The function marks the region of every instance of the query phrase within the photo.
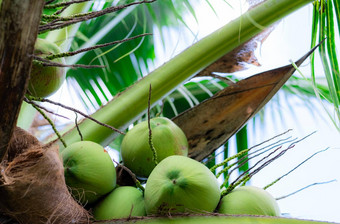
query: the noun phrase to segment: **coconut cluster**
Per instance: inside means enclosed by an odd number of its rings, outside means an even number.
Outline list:
[[[65,182],[74,199],[87,208],[91,210],[95,219],[100,220],[126,218],[135,216],[158,215],[166,216],[174,214],[193,213],[208,213],[217,212],[223,214],[241,214],[279,216],[280,212],[276,200],[263,189],[248,186],[240,187],[222,197],[219,184],[214,174],[203,164],[188,157],[188,141],[183,131],[170,119],[162,117],[156,117],[136,125],[125,135],[121,145],[121,154],[122,162],[121,167],[127,167],[137,179],[132,181],[131,172],[129,181],[117,180],[117,169],[109,155],[102,146],[94,142],[88,141],[77,142],[65,148],[61,153],[63,161]],[[63,58],[54,58],[47,64],[40,63],[35,61],[32,66],[28,87],[27,95],[35,97],[48,97],[59,89],[65,79],[65,71],[62,65],[66,63]],[[45,59],[50,56],[61,53],[58,46],[44,39],[37,39],[34,52],[35,56]],[[145,191],[143,186],[136,187],[136,180],[144,183]],[[9,152],[9,159],[16,157]]]
[[[91,210],[95,220],[120,219],[145,216],[165,216],[183,214],[205,214],[210,213],[279,216],[280,212],[276,200],[267,192],[263,189],[251,186],[238,187],[230,193],[222,197],[219,183],[214,174],[203,164],[188,157],[188,142],[182,130],[168,118],[158,117],[138,124],[125,135],[121,145],[122,165],[127,167],[131,172],[135,174],[144,185],[137,188],[135,183],[130,186],[117,185],[117,172],[109,155],[102,146],[94,142],[84,141],[75,143],[64,149],[61,153],[63,160],[66,183],[75,199]]]

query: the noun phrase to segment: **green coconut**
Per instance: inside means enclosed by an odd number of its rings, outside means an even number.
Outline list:
[[[157,165],[151,173],[146,183],[144,197],[146,210],[147,214],[157,214],[166,215],[186,212],[193,213],[198,213],[213,212],[217,206],[220,200],[220,190],[218,182],[214,175],[206,166],[199,162],[190,158],[184,156],[174,155],[166,158]]]
[[[45,66],[37,62],[33,62],[32,65],[28,87],[27,94],[31,96],[38,97],[47,97],[51,95],[57,91],[63,83],[65,79],[66,75],[65,69],[62,67],[49,66]],[[61,52],[60,48],[55,44],[44,39],[38,38],[35,44],[34,54],[37,56],[42,57],[48,56],[53,54],[57,54]],[[52,62],[61,64],[65,64],[64,58],[59,58],[52,60]]]
[[[149,135],[148,122],[144,121],[133,127],[124,137],[121,147],[121,154],[124,165],[127,167],[139,177],[148,177],[155,166],[154,156],[149,144]],[[188,142],[184,133],[176,124],[169,119],[164,117],[158,117],[150,119],[150,124],[152,132],[152,140],[157,156],[157,162],[161,161],[165,158],[172,155],[180,155],[187,156],[188,152]]]
[[[255,215],[276,216],[280,216],[280,210],[276,200],[266,191],[264,189],[252,186],[242,186],[237,188],[228,194],[224,196],[221,200],[218,210],[219,213],[225,214],[242,215],[240,214]]]
[[[70,188],[74,197],[83,204],[92,203],[94,202],[104,195],[112,191],[116,186],[116,171],[113,163],[109,155],[102,146],[94,142],[88,141],[80,141],[72,144],[64,149],[61,153],[63,159],[65,179],[66,183]]]
[[[143,193],[138,189],[134,187],[130,186],[122,186],[115,189],[96,204],[93,209],[93,215],[96,220],[103,220],[125,218],[139,216],[145,216],[146,214],[144,202]]]

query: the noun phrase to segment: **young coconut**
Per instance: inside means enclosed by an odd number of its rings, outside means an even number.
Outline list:
[[[65,68],[61,67],[49,66],[45,66],[36,62],[33,62],[31,70],[27,93],[28,95],[36,97],[41,97],[43,98],[51,95],[58,90],[64,81],[66,76]],[[57,54],[61,52],[59,47],[55,44],[44,39],[40,39],[38,38],[35,44],[34,54],[40,57],[47,56],[53,54]],[[51,61],[60,64],[65,64],[65,60],[62,58],[58,58]]]
[[[188,212],[192,213],[213,212],[219,203],[220,197],[220,190],[218,182],[214,175],[206,166],[195,160],[184,156],[174,155],[175,156],[170,156],[161,161],[154,169],[147,180],[144,196],[145,205],[147,214],[158,214],[165,215]]]
[[[80,141],[82,142],[77,142],[65,148],[61,153],[63,159],[65,179],[66,183],[71,189],[74,197],[83,204],[94,202],[102,196],[112,191],[116,186],[116,173],[114,165],[109,155],[102,146],[94,142],[88,141]]]
[[[264,189],[252,186],[242,186],[237,188],[222,198],[218,209],[218,213],[227,214],[233,214],[238,215],[242,214],[253,215],[278,216],[280,216],[280,212],[279,207],[275,199],[266,191]]]
[[[93,215],[96,220],[104,220],[124,218],[132,217],[137,216],[145,216],[146,214],[144,202],[143,193],[138,189],[134,187],[130,186],[122,186],[115,189],[95,205],[93,209]]]
[[[138,124],[129,131],[124,137],[121,147],[121,152],[123,163],[127,167],[139,177],[148,177],[155,166],[154,155],[149,143],[149,135],[148,122],[145,121]],[[164,117],[158,117],[150,119],[150,125],[152,132],[152,142],[156,152],[157,162],[161,161],[165,158],[172,155],[180,155],[187,156],[188,152],[188,143],[184,132],[173,122],[169,119]]]

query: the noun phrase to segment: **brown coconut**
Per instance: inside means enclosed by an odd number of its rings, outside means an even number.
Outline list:
[[[21,129],[17,128],[14,133],[8,152],[7,160],[3,161],[0,165],[0,213],[11,217],[19,223],[39,224],[40,223],[60,223],[64,224],[69,223],[90,223],[90,217],[88,212],[72,198],[65,183],[63,165],[56,145],[43,145],[33,136]]]

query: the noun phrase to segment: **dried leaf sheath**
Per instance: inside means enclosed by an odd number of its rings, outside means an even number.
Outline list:
[[[219,92],[209,99],[177,116],[173,120],[176,124],[180,126],[187,136],[189,143],[189,156],[199,161],[205,158],[222,145],[234,134],[269,101],[291,76],[296,69],[291,65],[287,65],[279,68],[261,73],[240,81],[235,84],[230,86]],[[295,63],[298,67],[304,60],[314,51],[314,48]]]

